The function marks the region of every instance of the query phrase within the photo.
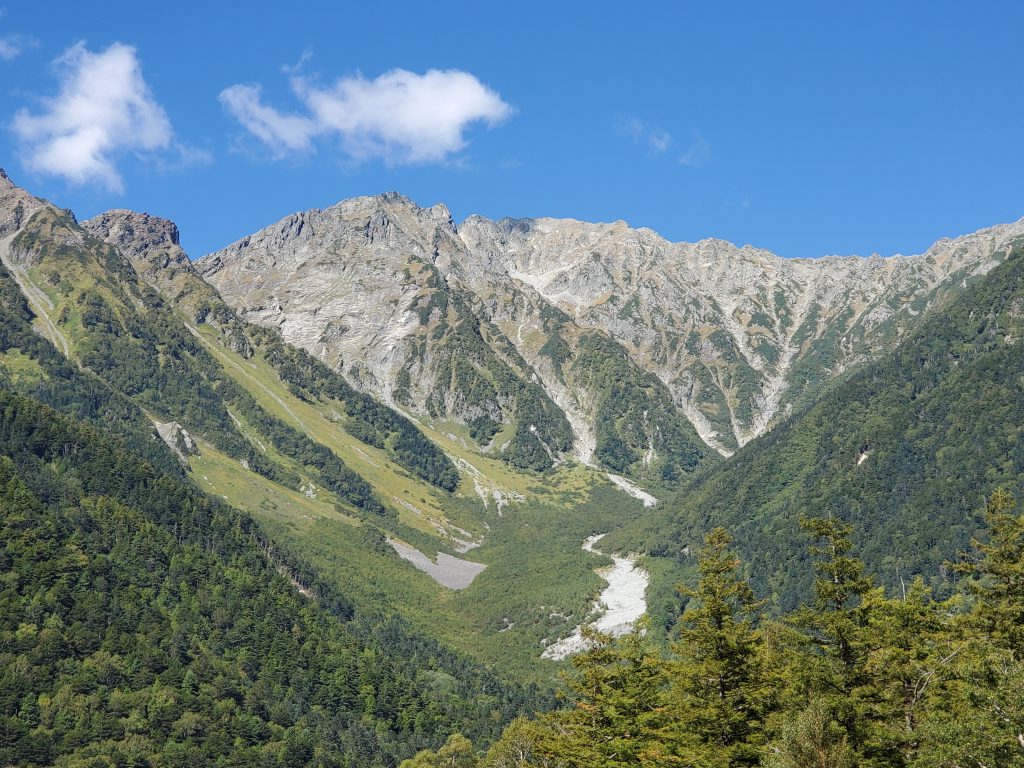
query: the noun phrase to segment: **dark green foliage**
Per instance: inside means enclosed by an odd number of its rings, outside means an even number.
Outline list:
[[[693,428],[678,412],[665,385],[653,375],[638,368],[614,340],[594,332],[580,339],[578,354],[572,366],[572,373],[578,383],[596,394],[597,425],[595,457],[602,465],[619,473],[649,475],[651,480],[669,485],[675,484],[707,457],[707,451]],[[645,459],[652,448],[655,456],[649,468]]]
[[[769,597],[776,608],[791,608],[811,587],[813,572],[799,545],[800,514],[829,514],[859,526],[858,553],[881,582],[891,587],[921,574],[936,591],[949,590],[942,564],[979,532],[978,503],[987,486],[1007,482],[1015,493],[1024,490],[1024,288],[1024,247],[1017,245],[1003,265],[935,311],[891,356],[841,381],[811,407],[742,449],[733,458],[699,475],[659,514],[660,518],[642,536],[653,554],[685,560],[681,553],[710,527],[721,524],[734,531],[742,553],[750,564],[753,585]]]
[[[809,552],[816,558],[813,603],[789,616],[790,621],[803,629],[814,652],[809,662],[800,670],[819,693],[815,701],[825,705],[830,718],[842,729],[847,744],[856,753],[891,751],[891,745],[872,744],[872,732],[885,717],[877,704],[886,682],[877,677],[878,670],[869,663],[871,656],[878,652],[879,638],[872,623],[879,603],[866,599],[873,586],[871,579],[864,574],[864,563],[850,554],[852,527],[834,519],[812,519],[801,519],[801,525],[814,540]],[[880,756],[885,760],[895,756],[888,754]]]
[[[129,399],[117,393],[97,378],[79,369],[53,347],[51,343],[33,330],[31,324],[33,316],[22,294],[6,269],[0,266],[0,352],[15,350],[38,363],[43,373],[43,378],[23,384],[24,393],[60,411],[92,424],[116,430],[135,452],[151,461],[163,471],[170,473],[181,473],[179,463],[162,441],[154,440],[154,433],[140,409]]]
[[[389,766],[425,747],[438,746],[453,729],[485,742],[526,703],[520,690],[506,686],[435,644],[412,635],[393,619],[370,623],[352,616],[352,608],[304,567],[270,548],[253,521],[134,456],[117,438],[60,418],[36,403],[0,390],[0,719],[0,764],[42,765],[63,759],[109,758],[119,765],[319,765]],[[316,594],[315,601],[300,597],[277,568]]]
[[[572,357],[572,350],[569,344],[563,337],[562,332],[568,325],[570,318],[562,311],[556,307],[545,302],[541,307],[539,314],[543,330],[547,335],[547,339],[540,349],[539,354],[551,360],[559,377],[564,378],[564,364]]]
[[[989,499],[984,513],[989,531],[989,541],[972,540],[974,556],[967,556],[958,564],[957,570],[974,578],[969,587],[979,601],[977,613],[979,631],[998,642],[1011,653],[1017,662],[1024,661],[1024,516],[1016,515],[1016,501],[1010,493],[1000,488]]]
[[[1024,566],[1024,518],[1015,514],[1011,496],[1001,490],[990,497],[986,510],[989,532],[965,559],[963,570],[975,576],[973,605],[966,611],[955,602],[936,602],[919,579],[890,597],[865,574],[864,562],[851,555],[851,527],[832,518],[803,519],[817,576],[805,607],[786,617],[786,624],[756,623],[756,600],[728,546],[731,540],[721,528],[710,533],[698,557],[700,580],[696,588],[682,590],[692,601],[682,615],[680,638],[666,659],[637,632],[617,641],[597,636],[592,649],[573,660],[578,672],[568,681],[573,708],[513,723],[484,759],[483,766],[569,768],[648,766],[804,768],[942,768],[1024,765],[1024,669],[1015,640],[1024,611],[1020,574]]]
[[[411,402],[411,377],[407,369],[403,368],[397,373],[393,395],[395,402],[401,405],[408,406]]]
[[[759,749],[764,744],[765,718],[770,703],[769,680],[758,649],[763,640],[757,628],[760,606],[749,585],[738,572],[740,562],[729,549],[732,540],[722,528],[716,528],[708,534],[698,557],[700,577],[696,588],[680,587],[680,592],[691,601],[680,618],[679,640],[673,645],[677,661],[670,667],[676,699],[672,702],[680,714],[677,726],[694,740],[693,752],[708,764],[733,767],[757,765]]]
[[[277,370],[281,378],[307,399],[328,398],[340,402],[344,407],[347,417],[344,423],[346,430],[355,437],[377,448],[386,449],[396,462],[428,482],[447,491],[454,491],[459,481],[458,472],[443,451],[428,439],[410,420],[366,394],[357,391],[340,375],[304,351],[286,345],[268,331],[259,335],[266,360]],[[405,372],[406,390],[409,373]]]
[[[664,704],[663,697],[668,678],[667,668],[651,644],[635,632],[615,643],[589,629],[588,639],[594,644],[590,650],[573,658],[575,674],[566,679],[576,707],[549,715],[538,745],[540,753],[555,759],[554,765],[575,767],[622,768],[629,766],[657,766],[676,762],[678,750],[673,738],[672,712]]]

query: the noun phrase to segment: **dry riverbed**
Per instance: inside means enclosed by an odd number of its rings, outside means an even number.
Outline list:
[[[611,555],[614,564],[596,571],[609,585],[602,591],[593,609],[602,612],[602,616],[588,626],[602,633],[618,637],[626,634],[632,629],[634,624],[646,611],[645,595],[649,580],[649,574],[637,565],[634,558]],[[582,627],[578,626],[571,635],[547,647],[542,654],[542,658],[561,659],[587,649],[586,642],[582,636]],[[606,533],[588,537],[581,547],[586,551],[603,555],[595,546]]]

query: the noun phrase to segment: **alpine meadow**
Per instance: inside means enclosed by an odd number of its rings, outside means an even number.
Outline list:
[[[506,10],[473,4],[330,5],[153,6],[111,1],[88,7],[0,6],[0,621],[0,766],[90,768],[1024,768],[1024,223],[1020,8],[1015,2],[824,5],[530,4]]]

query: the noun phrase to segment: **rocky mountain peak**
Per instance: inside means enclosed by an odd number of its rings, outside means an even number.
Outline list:
[[[80,223],[82,228],[91,235],[115,247],[131,264],[137,274],[160,292],[174,294],[180,292],[180,284],[183,280],[187,283],[190,278],[198,279],[190,260],[180,245],[178,228],[175,223],[167,219],[129,210],[114,209]]]
[[[398,392],[409,409],[428,415],[452,413],[453,395],[440,384],[448,374],[432,347],[454,320],[446,308],[475,313],[485,345],[526,372],[569,417],[581,445],[594,445],[599,393],[585,376],[599,337],[606,339],[650,378],[644,385],[651,392],[660,387],[708,445],[724,453],[734,451],[819,391],[833,377],[892,348],[942,297],[998,264],[1010,239],[1024,234],[1024,221],[937,243],[920,257],[786,259],[763,249],[710,237],[694,243],[671,242],[652,230],[631,228],[625,221],[590,223],[571,219],[537,218],[492,220],[473,214],[456,227],[445,205],[423,208],[403,195],[389,193],[343,201],[329,209],[298,214],[199,261],[198,268],[235,309],[251,320],[280,328],[286,339],[341,367],[359,385],[390,398]],[[646,405],[636,406],[630,435],[649,428]],[[632,448],[648,463],[658,451],[638,444]],[[302,240],[278,236],[303,221]]]
[[[176,262],[187,259],[180,245],[178,228],[175,223],[167,219],[123,209],[114,209],[82,222],[82,227],[91,234],[117,247],[126,255],[133,260],[141,255],[157,249]]]
[[[4,238],[20,229],[36,211],[48,205],[46,201],[32,195],[14,183],[3,169],[0,169],[0,238]]]

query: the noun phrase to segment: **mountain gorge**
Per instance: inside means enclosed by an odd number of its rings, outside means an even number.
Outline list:
[[[779,609],[792,609],[813,582],[813,571],[801,546],[800,518],[823,513],[855,524],[862,534],[858,551],[872,567],[879,581],[895,591],[919,575],[940,595],[955,588],[948,569],[952,557],[982,535],[983,522],[977,514],[983,499],[996,487],[1017,495],[1024,493],[1024,375],[1024,238],[1016,238],[999,257],[1002,262],[984,280],[961,291],[928,316],[894,352],[846,377],[821,395],[818,400],[722,464],[703,473],[653,517],[615,535],[634,546],[641,539],[647,551],[676,564],[691,563],[690,548],[710,525],[723,525],[737,536],[737,548],[749,564],[752,583]]]

